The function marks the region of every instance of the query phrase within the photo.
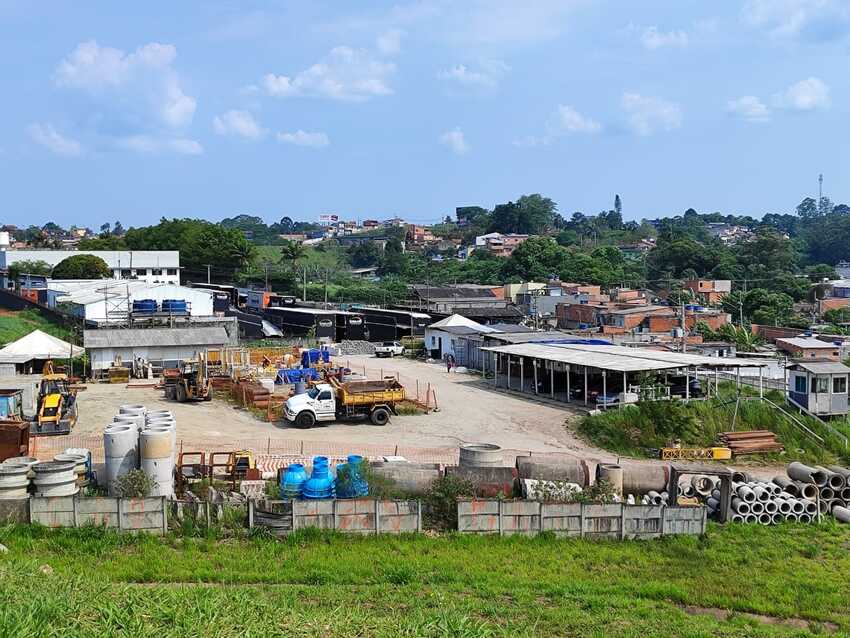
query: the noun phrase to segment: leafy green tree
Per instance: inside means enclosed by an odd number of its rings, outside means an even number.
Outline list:
[[[385,248],[379,271],[382,275],[387,274],[400,274],[405,271],[406,261],[402,243],[399,239],[394,239],[387,242]]]
[[[351,247],[348,253],[349,259],[353,267],[360,268],[374,266],[380,262],[381,258],[381,252],[377,245],[373,242],[368,241],[366,242],[361,242]]]
[[[53,269],[52,275],[54,279],[97,279],[108,278],[112,276],[112,272],[104,260],[98,256],[87,254],[79,254],[67,258],[59,262]]]
[[[22,274],[49,276],[52,271],[52,267],[46,262],[42,260],[23,260],[18,262],[13,262],[8,268],[9,279],[16,283]]]
[[[557,205],[550,199],[537,194],[521,196],[517,201],[498,205],[494,208],[491,218],[490,230],[494,232],[525,234],[543,234],[553,227],[554,216],[557,211]]]
[[[97,237],[82,239],[78,245],[78,250],[127,250],[127,245],[123,237],[107,234],[109,235],[101,235]]]

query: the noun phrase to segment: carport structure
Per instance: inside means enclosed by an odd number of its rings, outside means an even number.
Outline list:
[[[605,407],[643,400],[666,399],[671,396],[669,381],[671,375],[680,382],[682,398],[691,400],[691,387],[701,372],[713,371],[716,391],[718,378],[717,372],[722,369],[736,370],[740,381],[740,369],[744,367],[759,367],[759,393],[763,396],[763,368],[768,365],[768,360],[731,357],[710,357],[691,354],[612,345],[596,345],[561,343],[524,343],[482,349],[491,355],[494,387],[523,392],[530,391],[537,395],[548,395],[552,399],[568,402],[578,400],[587,405],[594,395],[598,406]],[[650,385],[645,380],[653,375],[664,379],[664,384]],[[608,390],[616,390],[618,394],[614,399]]]

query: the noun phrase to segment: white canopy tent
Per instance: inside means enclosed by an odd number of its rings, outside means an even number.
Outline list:
[[[66,359],[79,356],[84,353],[84,348],[73,345],[63,340],[48,334],[40,330],[34,330],[25,336],[7,345],[0,350],[0,366],[15,366],[17,372],[19,366],[23,367],[31,361],[55,359]]]

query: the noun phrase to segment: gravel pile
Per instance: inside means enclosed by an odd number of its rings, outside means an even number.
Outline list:
[[[370,355],[374,354],[376,345],[367,341],[359,340],[340,341],[336,346],[340,356],[350,355]]]

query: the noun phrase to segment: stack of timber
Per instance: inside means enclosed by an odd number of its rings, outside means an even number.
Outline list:
[[[776,438],[776,434],[768,430],[755,430],[751,431],[723,432],[719,436],[720,441],[727,447],[731,449],[733,455],[779,452],[784,451],[784,447]]]

